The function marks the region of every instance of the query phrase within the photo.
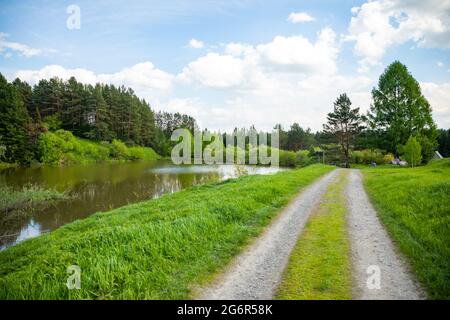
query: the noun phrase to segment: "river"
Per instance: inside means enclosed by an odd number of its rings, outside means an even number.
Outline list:
[[[0,224],[0,250],[25,240],[55,229],[63,225],[78,219],[84,218],[96,212],[110,210],[124,205],[158,197],[166,193],[171,193],[190,186],[232,178],[236,176],[236,171],[234,165],[190,165],[176,166],[169,160],[158,160],[160,161],[146,162],[106,163],[58,167],[18,168],[6,169],[0,172],[0,184],[11,186],[17,188],[31,184],[68,192],[71,199],[59,201],[46,208],[27,216],[12,217]],[[274,167],[244,166],[249,174],[269,174],[281,170]]]

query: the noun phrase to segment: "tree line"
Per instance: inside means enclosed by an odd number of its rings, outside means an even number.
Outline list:
[[[357,144],[366,148],[377,148],[398,156],[403,154],[420,155],[415,157],[412,164],[428,163],[438,146],[438,132],[437,127],[432,117],[432,110],[430,104],[423,95],[419,84],[409,72],[406,66],[397,61],[389,65],[379,79],[377,87],[372,90],[372,104],[366,115],[360,114],[359,108],[351,108],[351,101],[345,93],[339,96],[334,104],[334,109],[327,117],[327,122],[324,126],[324,131],[335,137],[341,147],[345,166],[349,168],[349,150]]]
[[[60,129],[71,131],[75,136],[98,141],[110,141],[118,139],[130,146],[138,145],[152,147],[161,155],[167,155],[170,147],[170,128],[181,127],[192,128],[196,126],[195,119],[186,115],[163,112],[155,113],[144,99],[138,98],[132,89],[128,88],[102,84],[90,85],[79,82],[73,77],[66,81],[56,78],[48,80],[44,79],[32,87],[27,83],[18,79],[10,83],[0,73],[0,145],[7,147],[2,158],[8,162],[28,163],[40,158],[37,153],[36,142],[40,134],[49,130],[54,131]]]
[[[98,141],[121,140],[129,146],[149,146],[161,155],[169,155],[174,143],[170,139],[173,129],[186,128],[192,133],[199,129],[194,118],[180,113],[154,112],[146,101],[137,97],[132,89],[103,84],[89,85],[80,83],[73,77],[66,81],[59,79],[42,80],[33,87],[19,79],[9,83],[0,73],[0,146],[6,146],[6,150],[1,150],[0,157],[7,162],[29,163],[38,158],[36,147],[36,141],[41,133],[50,130],[65,129],[80,137]],[[370,149],[400,157],[407,150],[420,148],[420,161],[426,164],[431,158],[437,148],[443,156],[450,156],[450,130],[438,129],[433,119],[430,105],[422,93],[419,84],[402,63],[396,61],[389,65],[379,79],[377,87],[372,90],[372,103],[367,114],[361,114],[359,108],[353,108],[349,97],[344,93],[337,98],[333,105],[333,111],[328,114],[322,131],[315,132],[302,128],[299,123],[293,123],[287,130],[279,123],[273,128],[279,132],[279,143],[280,149],[293,152],[308,150],[310,155],[323,156],[326,149],[329,154],[339,152],[339,158],[335,155],[328,157],[328,161],[349,166],[352,150]],[[253,125],[249,130],[256,130]],[[417,150],[413,150],[413,154],[417,154]]]

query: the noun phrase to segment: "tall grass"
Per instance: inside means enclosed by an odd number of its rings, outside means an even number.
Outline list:
[[[189,298],[192,287],[204,283],[209,279],[247,244],[252,237],[256,236],[277,212],[302,188],[320,176],[332,170],[330,166],[314,165],[303,169],[281,172],[274,175],[260,176],[247,176],[219,183],[194,187],[150,201],[127,206],[108,212],[95,214],[85,219],[68,224],[48,234],[24,242],[0,253],[0,298],[5,299],[162,299]],[[81,266],[81,290],[69,290],[66,286],[67,275],[66,270],[69,265]]]
[[[0,186],[0,213],[5,214],[12,211],[23,209],[31,209],[35,206],[42,204],[46,202],[63,199],[67,197],[67,193],[61,193],[55,190],[51,189],[46,189],[42,187],[34,185],[23,186],[20,190],[15,190],[11,187],[7,186]]]
[[[417,276],[427,289],[430,298],[443,299],[450,299],[450,158],[432,162],[427,166],[415,168],[376,168],[363,170],[365,177],[365,186],[382,220],[404,254],[408,257]]]

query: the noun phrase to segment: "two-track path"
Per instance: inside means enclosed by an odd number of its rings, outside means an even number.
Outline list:
[[[200,290],[196,297],[198,299],[220,299],[224,300],[239,299],[272,299],[281,280],[283,272],[289,260],[290,255],[310,215],[319,203],[329,184],[335,180],[343,169],[337,169],[321,178],[306,188],[283,210],[277,216],[261,235],[228,265],[223,272],[210,284]],[[349,176],[346,190],[348,207],[348,228],[351,244],[354,289],[353,298],[358,299],[419,299],[425,297],[422,290],[409,272],[406,264],[396,249],[380,222],[364,190],[361,179],[361,174],[356,170],[347,170]],[[368,279],[367,268],[374,265],[380,267],[381,289],[369,289],[366,284]]]
[[[348,228],[351,244],[351,252],[353,269],[354,297],[361,299],[421,299],[425,298],[425,294],[412,275],[408,270],[408,266],[405,260],[394,245],[384,227],[381,223],[362,185],[362,176],[359,170],[349,170],[347,189],[346,187],[348,214],[347,216],[348,222]],[[379,270],[380,279],[380,289],[374,289],[367,285],[368,276]]]

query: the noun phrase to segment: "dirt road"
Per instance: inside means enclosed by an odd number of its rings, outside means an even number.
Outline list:
[[[241,299],[273,299],[292,250],[310,215],[319,203],[329,184],[337,178],[344,169],[337,169],[323,177],[305,189],[283,210],[257,239],[241,254],[237,257],[214,282],[201,290],[197,297],[199,299],[218,299],[222,300]],[[346,170],[348,175],[348,184],[346,188],[348,229],[351,246],[351,255],[353,270],[353,299],[418,299],[425,298],[423,291],[410,273],[406,264],[378,219],[376,212],[372,206],[362,185],[361,173],[357,170]],[[379,270],[379,281],[374,278]]]

